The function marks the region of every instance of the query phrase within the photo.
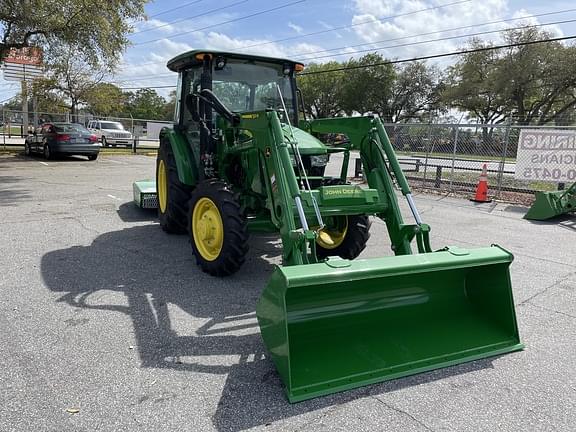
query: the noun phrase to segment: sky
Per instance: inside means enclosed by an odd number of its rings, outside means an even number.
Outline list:
[[[117,73],[108,80],[125,89],[152,86],[156,87],[173,86],[177,76],[166,69],[166,61],[185,51],[201,48],[247,52],[294,59],[304,63],[347,60],[376,50],[387,58],[403,59],[455,51],[464,47],[471,34],[480,33],[477,37],[497,43],[501,42],[497,31],[517,25],[558,23],[540,27],[558,36],[576,35],[576,3],[570,0],[308,0],[157,0],[146,5],[147,20],[133,23],[134,33],[129,37],[132,44],[125,52]],[[0,80],[0,101],[12,96],[18,91],[19,83]],[[428,62],[443,68],[455,61],[456,57],[448,57]],[[157,88],[160,94],[167,95],[171,88]]]

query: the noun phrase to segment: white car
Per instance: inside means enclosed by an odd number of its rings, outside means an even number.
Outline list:
[[[123,145],[127,147],[131,147],[134,139],[132,134],[124,129],[124,126],[119,122],[104,120],[92,120],[88,122],[87,128],[97,136],[101,142],[103,147],[110,146]]]

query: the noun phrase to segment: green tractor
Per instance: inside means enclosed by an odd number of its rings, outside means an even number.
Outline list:
[[[289,400],[295,402],[347,389],[522,349],[517,328],[509,271],[513,256],[499,246],[470,250],[446,247],[433,252],[429,239],[430,228],[421,219],[382,122],[375,116],[307,120],[298,114],[303,103],[294,78],[304,65],[290,60],[226,52],[195,50],[178,56],[168,62],[168,68],[179,74],[174,127],[161,130],[155,182],[136,182],[134,199],[144,207],[157,205],[160,225],[168,233],[188,233],[198,266],[212,276],[228,276],[240,270],[247,254],[249,232],[277,232],[282,239],[282,264],[275,269],[255,308],[262,337],[282,380]],[[370,217],[376,217],[385,222],[394,256],[373,259],[357,259],[369,239]],[[351,151],[359,152],[365,185],[351,184],[346,180]],[[416,223],[404,223],[396,194],[397,188],[404,195]],[[339,152],[340,176],[327,176],[327,161]],[[349,138],[337,146],[324,143],[329,135],[342,134]]]

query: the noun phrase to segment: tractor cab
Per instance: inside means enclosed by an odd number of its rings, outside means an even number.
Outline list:
[[[321,141],[299,129],[298,91],[295,74],[304,68],[303,64],[289,60],[225,52],[194,50],[172,59],[168,64],[168,68],[179,73],[175,122],[178,128],[185,130],[193,148],[205,147],[200,143],[201,135],[198,125],[198,118],[208,113],[208,126],[221,131],[235,123],[234,118],[241,117],[245,118],[258,112],[269,110],[276,111],[282,124],[283,133],[286,139],[296,141],[307,175],[311,176],[313,185],[320,186],[328,160],[328,149]],[[221,110],[210,108],[201,113],[203,100],[193,100],[193,95],[199,94],[207,89],[230,115],[224,114]],[[253,137],[248,131],[241,131],[239,135],[231,138],[248,143]],[[296,168],[296,157],[290,148],[292,164]],[[195,110],[198,115],[195,119]]]

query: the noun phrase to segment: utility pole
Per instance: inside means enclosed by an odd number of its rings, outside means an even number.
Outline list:
[[[26,137],[28,134],[28,126],[29,122],[28,115],[28,101],[27,88],[26,77],[24,74],[24,78],[21,81],[22,105],[22,136]]]

